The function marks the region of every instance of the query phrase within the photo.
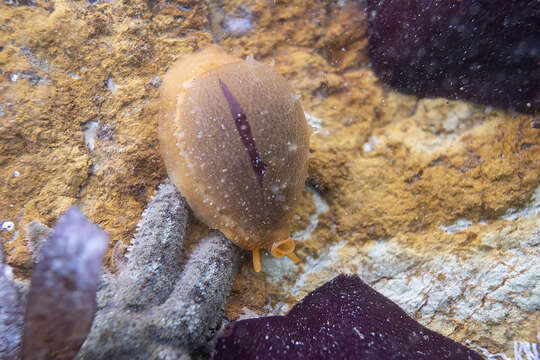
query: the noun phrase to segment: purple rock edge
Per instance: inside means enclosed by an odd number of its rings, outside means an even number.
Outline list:
[[[482,360],[481,356],[468,348],[440,334],[426,328],[410,317],[396,304],[373,289],[356,276],[340,275],[309,294],[286,315],[265,317],[237,321],[226,326],[216,341],[213,360],[236,359],[382,359],[427,359]]]

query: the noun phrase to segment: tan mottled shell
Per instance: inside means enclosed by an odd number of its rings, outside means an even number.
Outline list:
[[[213,46],[181,58],[173,65],[165,76],[162,87],[162,107],[159,124],[159,134],[161,149],[170,178],[185,197],[196,215],[209,226],[220,230],[232,241],[242,248],[251,250],[260,247],[271,248],[273,244],[288,238],[290,234],[290,222],[296,201],[303,189],[307,174],[307,164],[310,131],[297,97],[284,78],[275,72],[271,66],[251,60],[243,60],[230,56],[218,47]],[[251,164],[249,155],[236,127],[228,102],[219,83],[220,79],[226,85],[243,110],[248,120],[258,153],[267,166],[261,186]]]

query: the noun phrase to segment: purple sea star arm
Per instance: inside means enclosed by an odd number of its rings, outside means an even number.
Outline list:
[[[424,359],[473,360],[482,360],[481,355],[456,342],[424,327],[406,314],[398,305],[371,288],[358,277],[340,275],[308,295],[285,316],[272,316],[238,321],[227,326],[216,342],[214,360],[235,359],[352,359],[377,360],[381,359],[420,360]]]
[[[90,330],[96,307],[96,290],[102,267],[102,258],[107,247],[107,235],[97,226],[88,221],[78,208],[72,207],[60,218],[52,234],[40,251],[39,260],[33,270],[24,319],[23,344],[23,356],[27,359],[71,359],[76,355]]]
[[[367,0],[366,4],[369,41],[368,45],[371,67],[380,80],[401,91],[423,97],[445,97],[451,99],[463,99],[533,114],[540,109],[540,84],[538,72],[539,55],[538,34],[540,30],[538,1],[491,1],[375,0]]]

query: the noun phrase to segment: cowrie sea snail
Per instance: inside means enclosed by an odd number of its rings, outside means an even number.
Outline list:
[[[275,257],[287,256],[293,260],[299,261],[294,253],[295,243],[289,238],[293,211],[306,181],[310,130],[297,97],[283,77],[275,72],[272,67],[249,58],[244,60],[229,55],[217,46],[212,46],[180,58],[165,75],[161,89],[161,110],[159,122],[159,135],[161,150],[170,179],[183,194],[197,217],[211,227],[219,230],[239,247],[252,251],[255,271],[261,271],[259,248],[268,248]]]

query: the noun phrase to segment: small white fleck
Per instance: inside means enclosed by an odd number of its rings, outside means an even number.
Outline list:
[[[154,77],[150,82],[150,84],[156,87],[160,86],[161,82],[160,77],[158,76]]]
[[[440,226],[439,228],[445,232],[447,233],[454,234],[461,232],[473,226],[475,224],[471,221],[466,219],[458,219],[455,223],[447,226]]]
[[[89,150],[93,151],[95,146],[95,141],[97,137],[97,133],[98,131],[99,125],[97,121],[90,121],[83,125],[86,125],[86,130],[84,130],[84,139],[85,143]]]
[[[247,59],[245,59],[248,64],[252,64],[256,63],[256,59],[255,61],[254,56],[251,52],[246,58]]]
[[[306,113],[304,113],[306,119],[308,123],[312,128],[314,133],[318,133],[322,131],[322,119],[319,118],[313,115]]]
[[[10,232],[14,229],[14,223],[10,221],[6,221],[2,223],[2,229],[7,231]]]
[[[118,86],[113,80],[110,76],[107,80],[107,87],[110,92],[114,94],[118,88]]]
[[[361,339],[365,339],[365,336],[355,327],[353,327],[353,329],[355,332],[360,338]]]
[[[15,177],[19,177],[20,175],[19,171],[14,170],[16,171],[13,172],[13,176]]]
[[[372,152],[375,148],[380,142],[380,140],[375,136],[371,136],[368,141],[363,146],[363,151],[366,153]]]
[[[292,144],[289,140],[288,145],[288,151],[291,152],[295,152],[298,148],[297,144],[293,143]]]
[[[229,17],[225,19],[225,24],[224,28],[229,34],[236,35],[240,35],[248,31],[252,28],[252,24],[249,18],[245,17],[244,18],[238,17]]]

